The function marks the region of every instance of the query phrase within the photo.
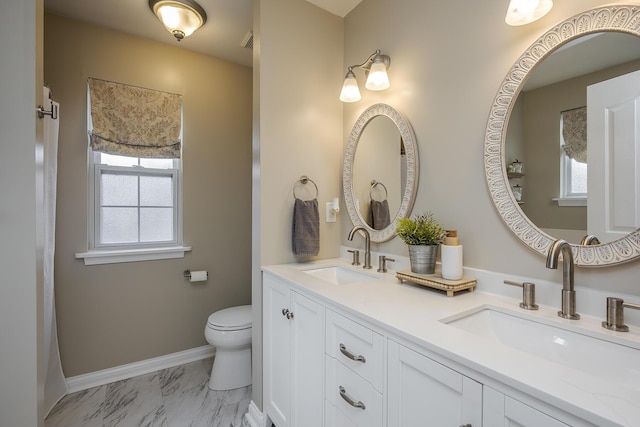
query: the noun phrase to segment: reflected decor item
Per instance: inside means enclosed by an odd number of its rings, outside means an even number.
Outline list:
[[[638,25],[640,18],[639,5],[625,4],[602,7],[584,11],[555,25],[533,42],[506,72],[506,76],[498,90],[490,111],[485,133],[484,148],[485,177],[492,200],[499,215],[508,228],[529,248],[545,257],[554,241],[560,237],[548,234],[528,216],[518,204],[511,187],[508,175],[507,127],[515,104],[523,89],[542,76],[538,71],[548,69],[547,64],[556,64],[555,53],[568,51],[565,47],[587,47],[593,42],[608,41],[610,37],[615,38],[614,48],[603,48],[588,51],[585,56],[592,59],[587,64],[594,67],[602,52],[620,51],[631,54],[632,48],[619,49],[620,40],[617,36],[639,40],[640,32]],[[572,244],[575,266],[612,266],[640,258],[640,229],[635,229],[613,240],[604,241],[602,236],[588,229],[587,234],[597,234],[603,244],[597,245]],[[527,183],[527,207],[533,206],[532,189],[536,182]],[[527,177],[533,176],[535,161],[527,157]],[[562,79],[555,78],[551,83],[583,75],[585,70],[573,75],[563,75]],[[565,71],[570,67],[552,67],[556,71]],[[554,229],[547,232],[555,235],[558,230]],[[624,64],[633,61],[632,57],[625,60]],[[597,71],[601,68],[591,68],[589,72]]]
[[[524,25],[536,21],[548,13],[553,6],[553,0],[511,0],[506,14],[505,21],[508,25],[515,26]]]
[[[513,185],[512,190],[515,198],[518,202],[522,201],[522,188],[519,184],[514,186]]]
[[[192,0],[149,0],[149,7],[170,33],[174,35],[178,42],[192,34],[196,30],[206,23],[207,17],[206,12],[199,4]]]
[[[365,74],[368,76],[365,86],[368,90],[377,91],[385,90],[391,86],[388,77],[387,70],[390,64],[390,57],[382,54],[380,50],[376,50],[363,64],[348,66],[348,71],[345,78],[340,96],[341,102],[356,102],[360,100],[361,96],[356,78],[353,69],[358,68],[365,70]]]
[[[522,173],[523,167],[523,162],[522,162],[517,159],[515,159],[515,161],[511,163],[512,168],[512,172],[517,173]]]

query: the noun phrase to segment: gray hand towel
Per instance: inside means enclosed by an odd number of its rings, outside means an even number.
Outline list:
[[[390,223],[390,217],[388,201],[386,199],[382,201],[371,200],[371,212],[373,224],[373,229],[377,230],[381,230],[387,227]]]
[[[318,255],[320,246],[319,229],[319,216],[318,203],[317,199],[306,201],[296,198],[294,206],[293,219],[292,240],[293,252],[295,256],[302,257],[314,256]]]

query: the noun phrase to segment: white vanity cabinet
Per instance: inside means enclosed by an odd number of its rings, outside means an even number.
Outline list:
[[[383,398],[384,376],[384,337],[370,329],[328,308],[326,312],[325,400],[327,426],[383,427],[384,423],[384,402]]]
[[[387,397],[389,426],[415,427],[428,425],[439,426],[482,426],[482,384],[475,381],[427,357],[389,339],[388,344],[388,384]],[[486,424],[490,425],[503,425],[501,424]]]
[[[347,308],[333,288],[323,296],[318,290],[317,281],[307,287],[293,284],[295,278],[281,279],[277,274],[265,271],[263,278],[263,394],[265,415],[278,427],[416,427],[420,426],[485,427],[509,426],[516,427],[589,427],[614,424],[591,423],[559,406],[554,406],[500,381],[488,380],[487,373],[467,368],[445,358],[391,325],[360,314],[356,308]],[[344,298],[348,301],[356,294],[350,287]]]
[[[388,416],[388,427],[397,426],[408,427],[430,425],[438,426],[533,427],[566,427],[570,426],[543,412],[465,376],[421,354],[389,339],[388,344],[388,385],[387,394]]]
[[[276,427],[320,427],[324,425],[323,415],[324,387],[324,306],[292,290],[289,285],[265,273],[263,280],[263,347],[264,379],[264,410]]]
[[[490,426],[521,427],[567,427],[570,425],[561,422],[544,413],[489,387],[484,386],[483,393],[483,426]]]

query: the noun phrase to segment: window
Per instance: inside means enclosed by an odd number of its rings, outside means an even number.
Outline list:
[[[561,206],[587,206],[587,200],[586,124],[586,110],[584,107],[578,109],[561,112],[560,120],[560,197],[554,199]]]
[[[86,265],[183,257],[190,248],[182,246],[181,180],[181,96],[110,82],[89,79],[88,101],[89,157],[89,187],[88,252],[75,255],[84,259]]]
[[[179,167],[179,159],[149,159],[128,157],[94,152],[94,221],[93,248],[126,248],[130,246],[143,247],[178,245],[178,215],[177,202]]]
[[[574,159],[569,158],[563,150],[561,150],[561,197],[566,198],[587,198],[587,164],[578,162]]]
[[[181,173],[181,159],[154,159],[130,157],[90,151],[90,164],[89,251],[75,256],[84,258],[86,265],[174,258],[181,257],[191,248],[182,246],[181,201],[180,177]]]

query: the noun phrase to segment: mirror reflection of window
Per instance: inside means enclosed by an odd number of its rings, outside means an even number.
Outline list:
[[[581,107],[573,110],[563,111],[560,115],[560,199],[572,199],[576,202],[580,200],[586,205],[587,199],[587,124],[586,107]]]

